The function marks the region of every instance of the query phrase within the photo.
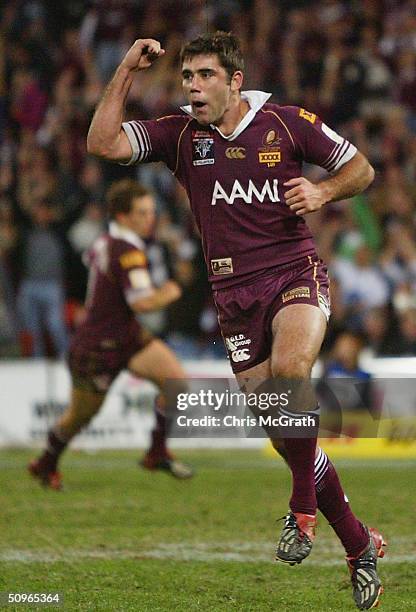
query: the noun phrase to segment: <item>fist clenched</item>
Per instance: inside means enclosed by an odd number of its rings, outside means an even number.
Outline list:
[[[150,67],[154,61],[165,54],[165,50],[161,48],[161,46],[159,42],[153,39],[137,39],[128,51],[121,63],[121,65],[131,71],[139,71]]]

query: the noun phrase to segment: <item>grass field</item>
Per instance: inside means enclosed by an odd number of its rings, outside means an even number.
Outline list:
[[[145,472],[136,468],[136,454],[130,452],[68,453],[63,462],[66,490],[61,493],[43,490],[25,474],[25,465],[32,454],[25,451],[0,451],[0,592],[62,592],[65,610],[106,611],[292,611],[353,611],[349,580],[342,549],[329,527],[320,518],[318,536],[310,558],[301,565],[293,568],[273,561],[274,544],[282,525],[274,520],[286,513],[289,488],[289,475],[282,463],[255,451],[188,451],[184,455],[198,470],[192,481],[178,482],[166,475]],[[382,610],[402,612],[416,609],[416,538],[414,530],[416,461],[376,462],[338,461],[337,465],[354,510],[369,524],[377,526],[389,541],[388,553],[379,566],[385,589]],[[2,605],[5,610],[37,610],[56,609],[24,605]]]

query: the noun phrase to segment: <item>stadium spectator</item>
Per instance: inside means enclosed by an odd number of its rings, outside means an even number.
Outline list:
[[[369,424],[371,428],[373,423],[365,418],[370,413],[374,419],[380,415],[380,404],[377,390],[370,373],[360,366],[360,357],[365,344],[365,339],[362,334],[349,330],[343,330],[338,337],[325,364],[324,373],[318,382],[317,391],[321,408],[323,412],[327,411],[330,418],[337,414],[340,422],[332,421],[339,427],[339,431],[333,433],[348,435],[352,437],[363,436],[362,427]],[[343,419],[346,414],[348,421],[343,424]],[[375,436],[377,432],[377,426],[373,431]]]
[[[185,379],[185,373],[173,352],[160,340],[140,326],[135,317],[136,313],[149,313],[160,310],[179,298],[181,293],[179,285],[171,279],[162,280],[158,289],[152,283],[148,268],[148,257],[145,241],[152,233],[155,220],[155,203],[148,189],[129,179],[112,184],[107,195],[109,214],[111,221],[109,231],[97,239],[88,254],[89,278],[85,320],[79,327],[72,341],[69,358],[69,364],[73,385],[70,403],[66,411],[48,433],[47,446],[41,456],[29,464],[30,473],[48,487],[57,490],[62,488],[61,474],[58,470],[58,462],[67,445],[91,420],[100,410],[111,384],[122,369],[127,368],[137,376],[152,381],[160,390],[155,407],[156,426],[152,433],[151,445],[142,462],[143,467],[150,470],[164,470],[182,480],[192,476],[192,471],[185,465],[173,458],[166,446],[168,431],[166,411],[168,385],[175,379]]]
[[[55,205],[47,200],[41,200],[33,206],[30,217],[25,217],[26,227],[21,232],[17,241],[15,254],[20,264],[21,275],[18,292],[17,301],[21,324],[21,330],[29,333],[32,344],[31,354],[35,357],[43,357],[47,355],[44,339],[44,332],[48,333],[53,343],[55,354],[61,358],[65,356],[67,348],[67,333],[64,317],[64,309],[65,291],[64,287],[65,267],[65,255],[62,231],[57,224],[56,217],[57,213]],[[23,211],[19,215],[23,219]]]
[[[394,354],[394,346],[396,343],[396,333],[394,329],[395,321],[394,315],[389,312],[389,306],[372,308],[364,312],[362,323],[362,330],[365,335],[367,343],[367,351],[373,356],[377,356],[390,355]]]
[[[40,127],[47,108],[47,98],[46,94],[42,89],[39,82],[34,75],[26,68],[17,69],[14,74],[12,86],[12,93],[11,116],[18,125],[21,130],[29,130],[35,133]]]
[[[316,400],[307,382],[324,337],[329,311],[328,279],[326,269],[319,259],[303,216],[320,209],[329,202],[343,199],[361,192],[373,181],[374,172],[367,160],[354,146],[329,128],[313,113],[301,108],[267,104],[270,95],[259,91],[241,92],[244,65],[239,42],[233,35],[219,32],[200,36],[183,47],[181,52],[182,86],[190,106],[182,107],[184,113],[154,120],[122,122],[126,101],[136,73],[146,70],[165,52],[155,39],[138,39],[124,56],[96,110],[90,126],[87,144],[89,152],[104,159],[125,164],[164,161],[187,191],[199,230],[222,332],[233,370],[242,390],[254,391],[271,377],[275,382],[269,389],[281,389],[285,379],[296,394],[294,416],[314,413]],[[306,437],[291,437],[283,430],[268,431],[274,445],[286,460],[292,472],[293,488],[284,527],[277,546],[276,559],[295,565],[309,555],[315,535],[317,507],[324,513],[345,547],[352,580],[354,601],[359,609],[367,609],[377,605],[382,589],[376,570],[377,557],[382,555],[383,538],[376,530],[367,528],[352,513],[333,466],[317,443],[317,427],[310,429]],[[320,166],[335,175],[315,183],[302,176],[301,160]],[[368,262],[362,249],[356,262],[365,269]],[[301,381],[301,393],[294,381]]]
[[[416,296],[413,294],[412,305],[399,313],[399,330],[400,334],[398,344],[399,348],[398,353],[402,355],[406,355],[410,356],[415,354],[416,350]]]
[[[13,290],[10,281],[7,269],[0,255],[0,357],[5,357],[16,356],[18,343],[17,332],[17,325],[13,310]]]
[[[372,252],[365,244],[361,244],[356,249],[353,261],[339,257],[332,260],[331,269],[332,273],[337,280],[341,289],[341,300],[349,307],[354,324],[360,326],[362,317],[367,309],[383,306],[387,304],[389,297],[389,287],[387,281],[379,268],[374,262],[374,257]]]
[[[130,26],[138,20],[137,8],[138,4],[135,0],[94,0],[90,10],[86,13],[81,29],[82,48],[93,49],[94,57],[101,79],[104,83],[109,79],[120,61],[126,44],[126,34]]]
[[[339,335],[335,344],[331,352],[331,357],[327,362],[325,368],[325,375],[327,378],[334,377],[348,377],[367,380],[370,379],[370,374],[361,368],[359,362],[360,353],[365,345],[365,338],[360,334],[345,330]]]

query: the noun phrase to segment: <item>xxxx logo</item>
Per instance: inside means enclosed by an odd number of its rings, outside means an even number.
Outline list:
[[[228,149],[227,147],[225,154],[228,159],[245,159],[246,155],[245,148],[241,147],[229,147]]]

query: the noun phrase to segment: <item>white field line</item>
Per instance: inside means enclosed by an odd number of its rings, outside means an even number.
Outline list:
[[[251,562],[273,562],[273,543],[263,542],[249,542],[241,543],[237,542],[187,543],[163,543],[151,548],[138,546],[137,550],[103,549],[68,549],[63,552],[22,549],[12,549],[0,551],[0,561],[5,562],[38,563],[49,563],[62,562],[73,563],[82,559],[113,560],[135,560],[152,559],[182,561],[203,561],[207,562],[232,561],[244,563]],[[312,556],[305,562],[309,565],[321,567],[337,565],[344,565],[343,554],[340,546],[326,546],[322,544],[312,551]],[[395,538],[392,548],[399,550],[401,541],[403,547],[407,548],[407,553],[388,552],[381,563],[393,564],[403,562],[410,563],[416,563],[416,545],[409,542],[408,538]]]
[[[209,459],[205,465],[202,461],[198,461],[198,471],[229,471],[251,469],[268,469],[287,470],[286,464],[281,460],[270,458],[249,459],[239,461],[231,459],[221,463],[212,463]],[[340,459],[334,458],[333,462],[337,468],[352,470],[375,469],[381,470],[385,469],[400,470],[416,470],[416,459]],[[101,471],[136,468],[139,453],[136,458],[104,459],[88,456],[68,457],[66,471],[77,469],[92,469]],[[0,457],[0,469],[4,474],[4,470],[16,470],[23,473],[25,468],[21,461]],[[192,456],[186,458],[192,464]]]

